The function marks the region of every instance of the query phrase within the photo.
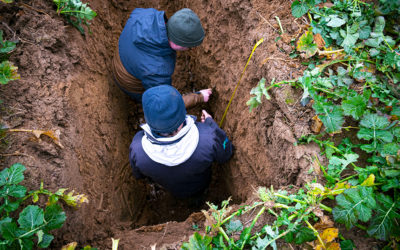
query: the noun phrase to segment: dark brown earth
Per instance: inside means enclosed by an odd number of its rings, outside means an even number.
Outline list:
[[[298,104],[300,91],[288,86],[272,91],[273,98],[250,113],[245,103],[250,97],[250,91],[263,76],[267,81],[292,79],[302,74],[300,63],[288,57],[291,50],[290,39],[298,36],[304,26],[303,20],[292,18],[290,11],[290,1],[228,0],[177,1],[113,0],[91,0],[90,5],[98,14],[90,26],[91,33],[84,36],[57,14],[51,1],[33,0],[5,4],[0,2],[0,27],[8,40],[19,40],[17,48],[9,58],[17,65],[21,79],[2,86],[0,96],[2,101],[1,122],[10,128],[50,130],[59,132],[62,149],[46,136],[34,141],[30,133],[12,133],[7,136],[8,143],[2,150],[1,164],[3,169],[18,161],[27,167],[24,184],[33,189],[38,188],[42,180],[46,188],[54,191],[62,187],[88,195],[89,203],[76,210],[66,207],[68,219],[63,228],[55,232],[56,238],[50,248],[58,249],[63,245],[75,241],[81,246],[89,244],[100,249],[110,249],[112,237],[120,239],[120,249],[147,249],[154,244],[165,249],[175,249],[193,233],[192,224],[201,226],[204,218],[197,212],[207,206],[193,208],[154,187],[133,178],[128,160],[128,147],[143,118],[140,107],[121,92],[111,80],[110,63],[120,33],[131,11],[137,7],[151,7],[166,11],[168,17],[184,6],[193,9],[201,18],[206,34],[203,44],[192,51],[179,53],[173,85],[183,92],[212,87],[213,95],[208,105],[204,106],[219,122],[256,41],[264,37],[264,42],[258,47],[242,79],[223,126],[236,148],[234,156],[226,165],[214,166],[214,176],[207,200],[218,203],[232,195],[233,203],[240,204],[250,198],[256,186],[272,186],[277,188],[293,185],[300,186],[315,176],[307,174],[311,166],[310,159],[318,153],[318,147],[311,145],[294,147],[293,143],[302,135],[310,132],[311,110]],[[279,28],[275,16],[280,18],[285,34],[278,40]],[[200,116],[200,108],[188,112]]]

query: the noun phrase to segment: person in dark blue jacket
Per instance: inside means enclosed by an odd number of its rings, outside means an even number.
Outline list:
[[[146,123],[141,126],[143,130],[137,133],[134,137],[130,147],[129,157],[134,176],[139,179],[146,177],[163,187],[177,198],[187,198],[202,194],[207,188],[211,180],[211,166],[213,162],[223,163],[228,161],[232,155],[233,146],[225,133],[205,110],[202,111],[201,122],[197,122],[194,116],[187,115],[182,96],[174,87],[167,85],[162,85],[148,89],[143,95],[142,104]]]
[[[172,85],[172,77],[175,68],[176,58],[176,51],[183,51],[201,44],[205,36],[205,34],[199,18],[193,11],[187,8],[179,10],[168,20],[164,11],[159,11],[152,8],[147,9],[139,8],[135,8],[131,14],[119,38],[118,48],[115,53],[112,63],[112,68],[115,81],[118,86],[127,94],[136,101],[140,102],[143,92],[149,88],[161,85]],[[184,96],[184,100],[186,107],[191,107],[202,102],[207,102],[211,93],[211,89],[204,89],[196,93],[192,93]]]

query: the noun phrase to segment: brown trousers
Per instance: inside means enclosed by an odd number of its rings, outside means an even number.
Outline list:
[[[120,59],[118,50],[117,48],[112,61],[112,69],[114,76],[115,80],[117,81],[119,86],[127,92],[131,92],[137,94],[143,94],[145,90],[140,80],[136,78],[128,72],[123,65]],[[190,93],[182,96],[185,104],[185,107],[188,108],[194,107],[196,105],[203,102],[203,98],[202,94]]]

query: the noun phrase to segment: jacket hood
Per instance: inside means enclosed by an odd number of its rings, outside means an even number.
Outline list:
[[[156,138],[152,133],[150,127],[146,124],[141,126],[145,133],[142,139],[142,145],[143,149],[148,156],[154,161],[161,164],[168,166],[175,166],[180,164],[184,162],[190,158],[196,149],[199,141],[199,132],[197,127],[195,123],[195,118],[192,116],[186,116],[186,124],[175,136],[171,137]]]

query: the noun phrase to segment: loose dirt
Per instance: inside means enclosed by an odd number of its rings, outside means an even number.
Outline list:
[[[213,88],[213,95],[208,105],[188,111],[200,117],[200,108],[207,108],[218,123],[221,118],[254,44],[261,38],[265,40],[257,49],[244,75],[223,126],[236,148],[234,156],[227,165],[214,165],[214,174],[207,201],[218,203],[232,195],[234,204],[245,202],[257,186],[273,186],[277,188],[292,185],[300,186],[314,176],[307,173],[311,166],[310,159],[318,153],[318,147],[310,145],[294,147],[293,143],[302,135],[310,132],[311,110],[298,104],[300,92],[288,86],[272,90],[273,100],[264,100],[262,105],[250,113],[245,103],[250,97],[250,91],[263,76],[267,81],[293,79],[301,74],[301,65],[288,57],[291,50],[290,39],[298,36],[304,26],[301,19],[294,20],[290,12],[290,1],[228,0],[179,1],[105,0],[88,1],[98,15],[90,25],[90,32],[83,36],[56,13],[50,0],[15,1],[11,4],[0,3],[0,28],[4,31],[6,39],[20,41],[9,59],[17,65],[21,79],[2,86],[0,96],[2,101],[1,122],[8,127],[58,131],[63,148],[59,147],[50,139],[42,136],[41,140],[34,140],[30,133],[9,133],[1,158],[3,168],[19,161],[27,167],[25,184],[31,188],[38,188],[42,180],[46,188],[54,191],[62,187],[88,195],[89,203],[76,210],[65,207],[68,218],[63,228],[55,232],[56,238],[50,247],[56,249],[75,240],[82,246],[89,244],[103,250],[111,247],[111,237],[120,238],[120,249],[143,249],[155,244],[173,250],[193,232],[193,223],[202,227],[203,216],[198,212],[208,206],[192,208],[184,202],[175,199],[159,188],[133,178],[128,160],[128,147],[144,118],[139,105],[134,103],[117,88],[111,78],[110,63],[121,31],[131,11],[138,7],[165,10],[168,17],[184,6],[193,9],[201,18],[206,34],[203,44],[194,50],[179,53],[173,83],[182,93],[209,87]],[[275,15],[280,18],[285,34],[280,37]]]

